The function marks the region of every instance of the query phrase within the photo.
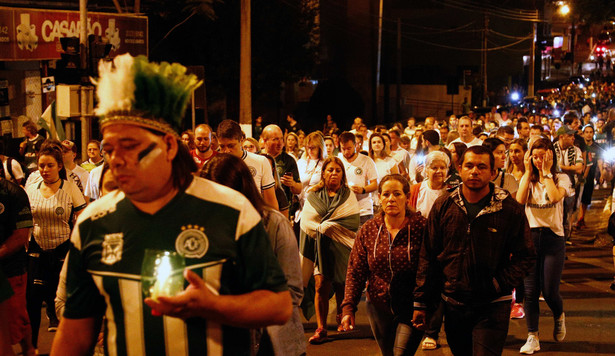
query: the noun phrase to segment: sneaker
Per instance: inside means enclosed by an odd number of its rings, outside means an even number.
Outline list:
[[[321,344],[327,341],[328,337],[327,336],[327,330],[323,328],[318,328],[313,336],[309,338],[308,343],[316,345]]]
[[[525,314],[524,309],[522,304],[518,303],[514,303],[511,309],[510,319],[520,319],[524,318]]]
[[[553,336],[555,340],[555,341],[559,342],[563,341],[566,335],[565,317],[565,313],[562,313],[559,318],[555,319],[554,322],[554,327]]]
[[[425,337],[421,345],[422,350],[433,350],[437,349],[438,345],[436,340],[430,337]]]
[[[531,355],[535,352],[540,350],[539,338],[537,333],[535,334],[530,333],[528,336],[526,343],[521,347],[520,352],[522,354],[527,354]]]
[[[57,318],[56,318],[49,320],[48,331],[49,332],[56,332],[58,328],[59,322]]]

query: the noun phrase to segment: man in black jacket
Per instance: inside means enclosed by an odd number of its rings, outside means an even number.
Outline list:
[[[434,204],[429,216],[421,252],[414,296],[414,309],[413,322],[415,327],[424,328],[428,307],[437,305],[441,297],[445,303],[445,330],[452,353],[456,355],[501,355],[508,330],[512,289],[521,282],[535,262],[535,253],[527,220],[522,206],[505,191],[490,183],[491,178],[495,175],[494,158],[489,150],[481,146],[471,146],[463,155],[460,175],[463,183],[451,193],[439,198]]]

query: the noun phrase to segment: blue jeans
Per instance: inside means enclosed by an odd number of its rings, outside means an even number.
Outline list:
[[[444,313],[446,321],[444,324],[448,343],[452,353],[456,356],[470,356],[501,355],[508,332],[510,313],[510,301],[502,301],[504,302],[491,303],[478,306],[454,306],[448,303],[444,303]]]
[[[371,330],[383,356],[399,356],[414,355],[420,343],[423,336],[423,332],[407,324],[398,321],[392,313],[390,309],[385,309],[376,306],[368,301],[366,301],[366,307]]]
[[[525,279],[525,296],[524,307],[526,314],[526,319],[528,332],[537,332],[539,323],[539,297],[541,292],[547,304],[553,313],[554,317],[559,317],[563,312],[563,301],[559,291],[560,283],[564,265],[565,255],[565,241],[564,237],[556,235],[549,228],[533,228],[531,231],[537,255],[535,268],[533,268]]]

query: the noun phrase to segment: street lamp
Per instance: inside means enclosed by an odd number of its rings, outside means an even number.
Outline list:
[[[559,3],[562,3],[558,6],[560,6],[558,10],[561,15],[566,16],[570,13],[570,8],[568,4],[561,2]]]

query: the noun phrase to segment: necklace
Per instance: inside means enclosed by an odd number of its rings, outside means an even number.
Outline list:
[[[44,181],[45,185],[49,186],[54,184],[61,180],[61,178],[59,178],[55,181],[50,183],[48,183]]]

